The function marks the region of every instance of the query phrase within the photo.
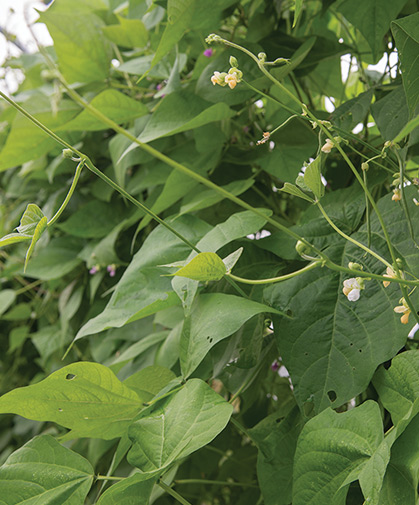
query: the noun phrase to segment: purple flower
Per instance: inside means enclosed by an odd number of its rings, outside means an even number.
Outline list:
[[[109,273],[110,277],[114,277],[116,272],[116,265],[114,264],[112,264],[107,266],[107,270]]]
[[[92,275],[96,274],[99,270],[99,267],[96,265],[94,266],[89,270],[89,274]]]
[[[158,85],[157,83],[156,89],[159,91],[163,88],[164,84],[163,83],[159,83]]]
[[[271,365],[271,370],[275,372],[277,372],[280,367],[280,365],[278,361],[276,359]]]
[[[203,53],[205,55],[203,56],[210,58],[213,54],[213,49],[211,48],[206,49]]]

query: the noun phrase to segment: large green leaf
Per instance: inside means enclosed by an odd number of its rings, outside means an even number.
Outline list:
[[[180,342],[180,360],[183,377],[187,377],[195,370],[215,344],[229,336],[239,329],[245,322],[255,315],[265,312],[277,312],[270,307],[242,297],[220,293],[199,295],[192,308],[190,318],[185,321]]]
[[[296,398],[301,407],[319,412],[328,406],[336,407],[348,401],[365,389],[378,365],[394,356],[406,340],[406,330],[393,310],[401,295],[396,285],[385,288],[377,281],[367,282],[358,302],[349,302],[342,292],[343,282],[349,276],[335,274],[328,270],[319,269],[266,289],[265,296],[272,306],[281,310],[288,310],[293,319],[282,319],[277,325],[277,342],[285,364],[289,371],[294,385]],[[405,259],[407,266],[414,274],[418,274],[417,252],[410,239],[407,223],[402,208],[396,208],[389,195],[381,199],[378,204],[397,254]],[[385,273],[385,266],[352,244],[340,241],[325,251],[337,263],[346,267],[351,260],[364,266],[364,270],[381,275]],[[388,250],[377,218],[373,215],[371,222],[375,251],[388,258]],[[366,226],[353,236],[365,245],[367,241]],[[317,300],[314,305],[306,302],[313,299]],[[415,211],[414,204],[409,201],[408,205]],[[418,233],[419,222],[413,222]],[[411,191],[406,188],[408,196]]]
[[[391,140],[397,135],[408,121],[409,117],[409,113],[406,102],[406,96],[402,86],[401,85],[382,98],[374,103],[371,108],[372,113],[377,125],[384,140]]]
[[[225,103],[212,104],[194,94],[190,90],[186,91],[182,90],[171,94],[164,98],[162,102],[153,114],[147,125],[139,137],[140,141],[146,143],[161,137],[197,128],[210,122],[219,121],[232,117],[234,113]]]
[[[0,171],[19,165],[33,159],[35,159],[48,152],[57,145],[55,140],[52,139],[37,126],[24,116],[18,113],[15,117],[11,126],[11,130],[3,147],[0,153]],[[61,102],[57,113],[52,113],[50,100],[45,95],[38,93],[32,96],[30,102],[22,104],[25,108],[30,113],[51,130],[55,130],[60,125],[67,122],[80,111],[80,107],[72,102],[65,100]]]
[[[217,254],[210,252],[203,252],[194,257],[192,260],[183,267],[176,271],[174,275],[200,281],[213,281],[220,280],[226,272],[226,268],[221,258]]]
[[[110,119],[119,124],[143,116],[148,113],[148,109],[142,102],[135,100],[120,92],[112,89],[108,89],[98,94],[90,103],[94,107],[100,112]],[[77,117],[61,126],[58,130],[71,131],[94,131],[107,129],[110,127],[91,114],[88,109],[84,109]]]
[[[100,498],[96,505],[148,505],[150,496],[156,480],[152,478],[146,480],[144,474],[137,473],[111,486]]]
[[[374,377],[374,386],[378,391],[381,401],[386,409],[390,412],[394,424],[396,424],[408,414],[419,397],[419,351],[408,351],[400,354],[393,359],[391,366],[387,371],[381,366]]]
[[[179,303],[179,299],[172,291],[169,277],[162,277],[163,269],[157,265],[172,263],[187,255],[190,249],[172,233],[160,225],[149,234],[142,247],[136,254],[120,280],[107,306],[103,312],[86,323],[77,334],[76,339],[79,339],[87,335],[97,333],[111,327],[120,327],[127,323]],[[177,219],[168,221],[174,228],[190,241],[195,242],[209,231],[209,225],[191,216],[183,216]]]
[[[397,20],[392,23],[392,31],[395,38],[398,51],[402,66],[402,77],[408,105],[410,111],[411,117],[418,113],[419,95],[419,62],[417,57],[419,50],[419,13],[415,13],[410,16]]]
[[[138,19],[127,19],[118,15],[119,24],[107,26],[102,29],[106,37],[116,44],[128,48],[143,47],[147,44],[148,38],[148,33],[142,21]]]
[[[371,48],[374,59],[377,59],[383,47],[383,38],[389,29],[391,21],[395,19],[405,4],[407,0],[367,0],[361,3],[357,0],[345,0],[339,5],[338,9],[362,34],[368,42]]]
[[[88,461],[80,455],[62,446],[50,434],[34,438],[9,456],[5,463],[0,468],[0,485],[1,491],[0,504],[5,505],[79,505],[84,502],[93,480],[94,472],[92,467]]]
[[[83,82],[102,81],[108,77],[110,65],[111,47],[109,40],[105,37],[102,31],[104,24],[101,18],[92,11],[93,8],[100,8],[101,2],[96,2],[95,6],[84,5],[82,1],[63,0],[52,4],[49,9],[40,15],[40,21],[46,24],[54,43],[54,48],[58,58],[60,69],[68,82]]]
[[[128,454],[128,461],[143,472],[153,475],[158,473],[175,461],[188,455],[211,442],[224,428],[229,420],[232,413],[233,407],[214,391],[203,381],[199,379],[191,379],[180,390],[154,406],[145,410],[143,415],[133,422],[129,429],[129,436],[134,444]]]
[[[138,394],[119,381],[112,371],[103,365],[87,362],[81,362],[69,365],[53,373],[41,382],[30,386],[14,389],[0,398],[0,413],[15,413],[32,420],[41,421],[51,421],[71,429],[70,437],[91,437],[102,438],[106,440],[121,436],[126,430],[131,421],[142,407]]]
[[[354,480],[377,448],[383,439],[381,414],[377,403],[368,401],[362,405],[350,411],[338,414],[331,409],[326,410],[308,422],[304,427],[299,437],[295,457],[293,492],[293,505],[322,505],[329,503],[336,505],[344,505],[349,483]]]

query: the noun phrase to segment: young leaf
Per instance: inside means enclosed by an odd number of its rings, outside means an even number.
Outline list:
[[[225,258],[224,257],[223,262],[228,273],[229,272],[233,269],[233,268],[239,259],[244,250],[242,246],[240,248],[233,252]]]
[[[32,236],[28,235],[24,235],[19,233],[12,233],[0,238],[0,247],[6,246],[12,244],[30,240],[32,239]]]
[[[71,438],[91,436],[108,440],[122,435],[134,417],[142,407],[141,401],[136,393],[119,381],[112,371],[103,365],[87,362],[81,362],[69,365],[55,372],[39,383],[29,386],[15,389],[7,393],[0,398],[0,413],[14,413],[32,420],[53,422],[74,430],[70,434]]]
[[[320,199],[324,194],[325,188],[322,182],[321,175],[321,163],[322,157],[318,156],[315,160],[308,165],[304,173],[304,184],[312,191],[316,198]]]
[[[47,228],[47,224],[48,220],[46,216],[44,216],[39,222],[36,226],[35,230],[34,230],[32,238],[31,243],[27,251],[25,258],[24,270],[25,272],[30,258],[33,252],[35,245],[37,242],[41,237],[43,233]]]
[[[19,505],[30,504],[54,505],[59,503],[64,505],[79,505],[84,502],[92,484],[94,473],[93,468],[87,460],[77,453],[62,446],[50,435],[42,435],[34,438],[9,456],[5,463],[0,468],[0,482],[1,494],[0,501],[5,504],[12,505]]]
[[[310,202],[311,203],[313,203],[313,200],[300,189],[296,186],[290,183],[286,182],[282,188],[280,188],[280,190],[303,199]]]
[[[232,413],[233,407],[214,391],[203,381],[199,379],[191,379],[180,390],[147,410],[132,423],[129,429],[129,436],[133,443],[127,458],[130,463],[149,475],[156,475],[175,461],[188,455],[211,442],[224,428],[229,420]]]
[[[17,231],[22,234],[27,235],[33,236],[36,228],[44,216],[42,210],[35,204],[28,204],[28,205],[20,221],[20,225],[17,227]]]
[[[102,495],[96,505],[149,505],[149,501],[156,479],[152,478],[148,478],[145,474],[137,473],[113,485]]]
[[[200,253],[196,256],[185,266],[172,275],[184,277],[195,280],[204,282],[207,281],[214,281],[222,279],[227,270],[222,260],[216,253],[210,252],[203,252],[205,253]]]

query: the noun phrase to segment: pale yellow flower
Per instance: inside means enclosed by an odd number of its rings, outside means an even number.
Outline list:
[[[349,301],[353,301],[353,302],[357,301],[360,297],[360,292],[364,287],[362,278],[359,277],[355,278],[346,279],[343,283],[344,287],[343,288],[343,294],[347,297]]]
[[[386,272],[386,274],[384,274],[384,277],[392,278],[396,278],[397,277],[393,269],[389,267],[387,267]],[[383,281],[383,284],[385,288],[390,285],[390,281]]]
[[[221,86],[226,86],[227,82],[226,84],[225,78],[227,74],[225,72],[221,72],[215,71],[211,78],[211,82],[215,85],[217,84]]]
[[[330,139],[326,139],[326,141],[324,145],[322,146],[321,151],[327,154],[331,152],[331,151],[334,146],[333,141]]]
[[[407,304],[405,299],[401,298],[399,302],[403,305],[397,306],[393,310],[397,313],[403,314],[401,318],[402,325],[403,324],[407,324],[411,311]]]
[[[397,188],[393,190],[393,194],[392,199],[394,201],[400,201],[402,198],[401,190]]]

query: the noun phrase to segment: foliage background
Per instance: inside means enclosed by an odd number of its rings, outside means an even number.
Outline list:
[[[0,477],[3,503],[100,504],[239,504],[417,504],[418,479],[418,341],[407,337],[417,318],[418,294],[414,288],[419,272],[416,238],[419,230],[416,207],[418,166],[418,81],[419,17],[417,0],[262,1],[134,0],[57,0],[40,16],[55,44],[8,60],[4,67],[23,70],[25,78],[14,95],[15,101],[74,149],[89,158],[66,208],[54,226],[34,232],[44,215],[51,220],[70,190],[77,162],[62,155],[62,146],[3,99],[0,105],[1,235],[29,223],[37,244],[25,270],[26,241],[1,249],[1,389]],[[296,236],[303,237],[329,260],[322,266],[277,283],[240,283],[227,276],[192,279],[172,275],[199,251],[216,253],[223,259],[243,248],[232,274],[254,280],[286,275],[308,266],[307,259],[296,251]],[[405,272],[412,312],[407,326],[393,310],[407,290],[395,281],[385,289],[381,281],[387,264]],[[212,32],[270,61],[286,57],[291,63],[266,67],[283,86],[275,85],[246,54],[225,44],[206,45],[205,37]],[[232,89],[211,84],[213,71],[228,71],[230,55],[236,57],[244,80]],[[358,274],[348,262],[361,264],[368,279],[357,303],[342,294],[342,281]],[[129,201],[129,195],[163,219],[176,235]],[[280,189],[297,179],[306,199]],[[329,132],[339,141],[328,155],[321,151]],[[20,221],[29,202],[39,207],[32,216]],[[316,126],[303,111],[298,99],[317,117]],[[351,65],[342,79],[342,54]],[[272,132],[269,141],[259,144],[264,132]],[[304,177],[300,174],[304,163],[312,162]],[[381,72],[368,67],[382,60]],[[334,102],[333,113],[326,111],[327,100]],[[340,231],[333,230],[321,209]],[[401,201],[391,200],[399,190]]]

